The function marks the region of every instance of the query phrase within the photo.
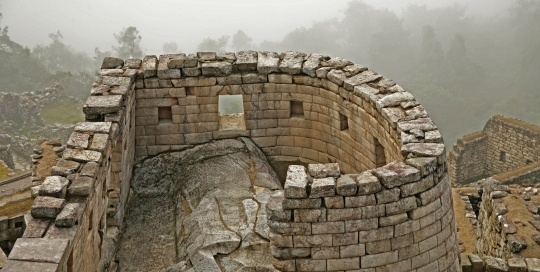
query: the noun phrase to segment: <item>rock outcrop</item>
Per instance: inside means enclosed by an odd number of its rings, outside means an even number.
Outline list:
[[[132,183],[134,194],[117,258],[119,262],[119,271],[237,271],[242,268],[252,271],[273,271],[266,227],[266,212],[264,207],[273,191],[282,187],[274,171],[269,165],[263,153],[247,138],[221,140],[188,148],[183,151],[162,154],[144,161],[135,168]]]

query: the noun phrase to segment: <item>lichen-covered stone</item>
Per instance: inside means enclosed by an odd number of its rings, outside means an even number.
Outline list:
[[[374,169],[372,173],[379,178],[382,184],[387,188],[391,188],[416,181],[420,179],[421,175],[419,170],[415,168],[401,162],[397,163],[393,162],[382,167]]]
[[[287,171],[287,175],[284,187],[284,192],[285,198],[303,198],[307,197],[307,190],[308,180],[306,170],[304,166],[298,165],[290,165]]]
[[[306,55],[307,54],[299,52],[291,51],[287,51],[284,56],[279,66],[280,71],[286,73],[293,75],[302,73],[302,64]]]
[[[38,218],[49,218],[54,219],[61,211],[65,204],[65,199],[51,197],[45,196],[38,196],[34,201],[31,209],[31,213],[33,217]]]
[[[339,165],[336,163],[327,163],[325,164],[308,164],[308,170],[310,175],[315,178],[335,177],[339,177],[340,176],[340,172]]]
[[[46,178],[45,179],[39,190],[39,196],[46,196],[58,198],[65,198],[67,190],[67,186],[69,185],[69,180],[66,178],[59,176],[50,176]]]
[[[106,96],[89,96],[86,101],[83,107],[83,112],[86,114],[104,114],[117,112],[120,110],[123,100],[123,95],[108,95]]]

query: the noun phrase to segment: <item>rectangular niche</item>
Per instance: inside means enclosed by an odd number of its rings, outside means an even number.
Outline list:
[[[379,142],[376,138],[373,138],[375,147],[375,156],[376,160],[375,163],[377,168],[386,165],[386,161],[384,148]]]
[[[172,108],[170,107],[158,107],[158,119],[160,123],[172,122]]]
[[[502,151],[500,151],[499,158],[500,161],[502,162],[506,162],[506,152]]]
[[[348,120],[347,116],[344,115],[340,113],[339,112],[340,129],[342,131],[348,132],[349,127],[348,124]]]
[[[290,101],[290,117],[304,118],[303,102],[299,101]]]
[[[219,127],[219,130],[245,130],[246,126],[244,116],[243,99],[242,95],[219,95],[218,98]]]

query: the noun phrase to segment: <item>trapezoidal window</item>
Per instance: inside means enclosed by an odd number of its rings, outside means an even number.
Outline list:
[[[500,161],[502,162],[506,162],[506,152],[502,151],[500,151],[499,158]]]
[[[379,142],[376,138],[372,138],[374,139],[375,152],[375,156],[376,160],[375,163],[377,168],[380,167],[384,166],[386,164],[386,160],[385,155],[384,148]]]
[[[290,101],[290,117],[304,118],[303,102],[299,101]]]
[[[348,120],[347,116],[344,115],[340,113],[339,114],[340,130],[343,131],[348,132],[349,127],[348,124]]]
[[[164,122],[172,122],[172,108],[170,107],[158,107],[158,119],[160,123]]]
[[[218,103],[219,121],[219,130],[245,130],[246,126],[244,116],[243,98],[242,95],[219,95]]]

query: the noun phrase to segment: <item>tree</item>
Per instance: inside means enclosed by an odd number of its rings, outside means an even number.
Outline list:
[[[0,37],[8,37],[8,26],[4,26],[3,30],[0,23]],[[0,13],[0,22],[3,17],[2,13]]]
[[[236,51],[247,50],[251,49],[252,45],[251,46],[252,38],[246,35],[242,30],[238,30],[236,34],[233,35],[232,40],[232,48]]]
[[[163,52],[166,54],[173,54],[178,52],[178,45],[174,42],[168,42],[163,45]]]
[[[216,40],[209,38],[204,39],[202,42],[198,44],[197,49],[199,51],[220,52],[224,52],[229,39],[229,36],[222,36]]]
[[[140,42],[142,38],[138,31],[136,27],[131,26],[124,29],[116,34],[115,32],[114,36],[120,46],[116,46],[118,47],[113,46],[113,50],[116,56],[123,59],[134,58],[141,58],[143,55],[143,51],[140,46]]]
[[[63,43],[63,35],[58,31],[55,33],[51,33],[47,36],[53,41],[48,45],[37,45],[32,51],[32,56],[41,62],[42,62],[49,72],[54,73],[58,71],[71,72],[86,72],[93,71],[95,68],[90,57],[86,54],[82,52],[77,52],[70,46]]]

